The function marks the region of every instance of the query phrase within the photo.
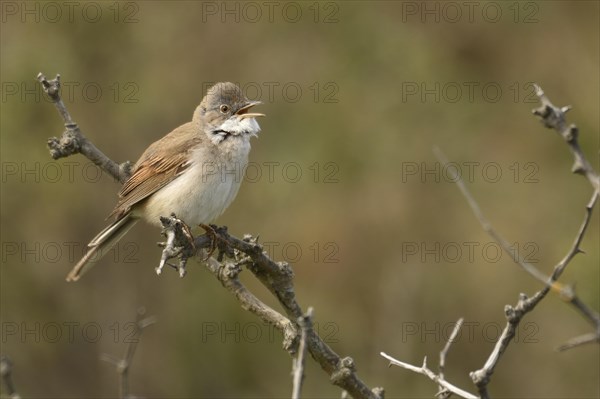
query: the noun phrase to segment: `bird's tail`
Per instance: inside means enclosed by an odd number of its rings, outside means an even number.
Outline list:
[[[114,247],[123,236],[136,224],[139,219],[128,214],[117,220],[100,232],[88,245],[88,250],[79,262],[73,268],[66,277],[67,282],[76,281]]]

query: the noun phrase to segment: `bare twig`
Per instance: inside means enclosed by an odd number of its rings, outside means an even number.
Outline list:
[[[567,254],[555,267],[551,276],[547,276],[534,266],[515,254],[511,249],[511,244],[498,233],[484,215],[475,199],[467,188],[459,174],[453,173],[451,178],[457,185],[463,195],[483,228],[520,267],[534,278],[559,294],[561,298],[572,305],[594,324],[600,326],[600,315],[592,310],[583,303],[576,294],[573,287],[562,284],[557,281],[564,269],[576,254],[582,252],[579,247],[584,234],[591,219],[593,207],[594,207],[599,194],[595,191],[590,200],[586,206],[586,215],[577,235],[573,245]],[[448,165],[450,163],[439,148],[434,147],[434,152],[439,161],[444,165]],[[540,300],[547,294],[546,290],[540,298]]]
[[[428,368],[426,362],[427,358],[425,356],[422,367],[418,367],[398,360],[390,356],[383,352],[380,352],[380,355],[389,360],[391,365],[395,365],[426,376],[438,384],[439,390],[435,397],[442,399],[449,398],[453,393],[464,398],[477,398],[475,395],[463,390],[448,382],[445,378],[444,373],[446,357],[451,345],[456,338],[462,326],[464,319],[460,318],[457,322],[449,338],[444,347],[440,352],[439,370],[438,375]]]
[[[12,380],[12,373],[13,365],[12,361],[8,356],[2,355],[0,358],[0,374],[6,388],[7,393],[11,399],[20,399],[20,395],[16,391],[14,384]]]
[[[580,312],[595,328],[595,332],[590,334],[586,334],[572,339],[557,348],[560,351],[571,349],[589,343],[600,343],[600,314],[591,308],[580,299],[576,293],[573,285],[564,285],[560,290],[560,297]],[[568,253],[555,267],[550,280],[553,286],[557,284],[556,281],[560,276],[573,258],[579,253],[583,252],[580,248],[581,242],[592,217],[592,212],[599,196],[597,190],[590,200],[586,207],[586,216],[572,245]],[[590,335],[593,335],[593,339],[589,339]]]
[[[545,284],[548,279],[548,277],[541,273],[537,268],[520,257],[514,256],[511,250],[511,244],[498,233],[484,215],[478,204],[469,191],[464,183],[461,176],[449,167],[451,175],[451,180],[456,183],[485,232],[489,234],[502,248],[506,252],[512,257],[519,266],[537,280]],[[448,165],[449,161],[438,147],[434,147],[433,150],[437,158],[442,165]]]
[[[544,282],[545,286],[530,299],[524,294],[520,294],[519,300],[515,308],[509,305],[505,306],[505,315],[507,319],[507,324],[483,368],[473,371],[470,375],[474,383],[478,387],[481,398],[488,398],[487,386],[498,362],[516,333],[518,326],[525,314],[531,311],[544,298],[551,288],[560,292],[564,291],[563,286],[557,283],[556,281],[566,266],[577,253],[581,252],[579,246],[591,219],[591,211],[596,200],[597,194],[595,192],[586,209],[586,214],[572,247],[562,261],[557,264],[552,275],[547,277],[532,265],[519,258],[513,257],[516,263],[538,280]],[[510,247],[502,236],[494,230],[492,226],[484,216],[475,200],[464,184],[460,177],[455,176],[456,183],[483,227],[509,255],[512,255]],[[444,155],[436,148],[436,154],[441,163],[446,164],[448,163]],[[582,302],[572,292],[571,297],[577,299],[569,302],[575,305]]]
[[[558,351],[563,351],[587,344],[594,343],[600,343],[600,336],[597,331],[592,333],[582,334],[581,336],[575,337],[569,340],[564,344],[557,348]]]
[[[261,301],[244,286],[238,278],[239,274],[242,270],[240,263],[227,262],[223,263],[219,262],[213,258],[209,258],[206,262],[207,269],[213,273],[223,286],[235,296],[242,308],[256,315],[263,321],[271,325],[280,331],[283,336],[283,348],[291,354],[295,354],[297,349],[298,341],[297,327],[290,320]]]
[[[129,370],[132,363],[139,340],[144,329],[150,325],[155,323],[156,319],[154,316],[144,317],[145,313],[145,308],[139,308],[137,314],[137,318],[133,335],[130,339],[125,355],[123,359],[118,359],[112,356],[105,354],[101,354],[101,360],[103,360],[114,365],[119,376],[119,398],[124,399],[130,398],[129,389]]]
[[[447,342],[442,351],[440,351],[439,368],[439,376],[443,381],[444,377],[446,358],[448,352],[452,344],[456,338],[462,326],[464,319],[460,318],[456,323],[454,328]],[[440,386],[440,391],[437,396],[441,399],[444,399],[450,396],[450,394],[444,387]]]
[[[218,238],[238,252],[247,255],[250,261],[246,266],[276,297],[290,319],[296,320],[304,314],[296,301],[293,283],[293,271],[287,262],[274,262],[257,242],[248,236],[241,240],[221,231]],[[307,348],[310,354],[330,377],[331,382],[345,390],[352,396],[356,398],[378,398],[383,397],[383,388],[370,389],[358,378],[353,360],[349,357],[342,358],[329,347],[314,330],[310,328],[307,332]]]
[[[520,294],[518,302],[515,307],[508,305],[505,308],[505,315],[507,319],[507,323],[499,339],[484,366],[480,369],[472,372],[470,375],[474,383],[478,387],[481,398],[488,398],[487,386],[501,356],[508,346],[515,335],[519,324],[525,315],[534,309],[556,283],[556,279],[560,276],[566,265],[576,254],[581,252],[579,246],[591,218],[591,207],[585,217],[572,247],[564,259],[555,266],[555,271],[548,280],[546,285],[532,297],[528,298],[524,293]],[[593,197],[597,197],[595,193]]]
[[[218,259],[209,258],[206,263],[208,268],[230,292],[234,294],[243,308],[255,314],[263,320],[281,331],[284,337],[283,344],[284,349],[293,355],[297,353],[299,338],[297,324],[291,321],[303,317],[302,309],[296,300],[293,282],[294,273],[287,262],[274,262],[266,253],[256,239],[248,235],[241,240],[229,234],[226,227],[213,227],[219,247]],[[313,358],[330,377],[331,382],[345,390],[354,398],[383,398],[383,388],[370,389],[357,377],[353,360],[348,357],[342,358],[329,347],[313,329],[306,329],[306,347]],[[242,266],[250,270],[275,297],[283,308],[287,316],[282,315],[262,302],[241,283],[238,277]],[[186,240],[172,244],[182,246],[182,250],[166,245],[165,250],[175,253],[180,252],[179,257],[189,256],[210,245],[211,240],[205,234],[196,237],[193,244]],[[162,218],[164,230],[183,228],[184,223],[173,215],[168,218]],[[235,262],[222,261],[225,253],[234,257]]]
[[[56,78],[49,81],[42,73],[38,73],[37,79],[41,84],[45,93],[47,94],[56,107],[60,115],[64,122],[66,130],[62,134],[61,138],[53,137],[48,140],[47,144],[53,159],[57,159],[75,154],[80,153],[86,157],[117,180],[124,184],[130,174],[131,165],[128,161],[122,164],[117,164],[100,151],[96,146],[85,137],[78,126],[72,119],[65,105],[60,96],[60,75],[57,74]]]
[[[389,360],[391,365],[395,365],[426,376],[431,380],[443,388],[442,389],[467,399],[477,399],[477,396],[453,385],[445,380],[443,377],[429,369],[426,364],[427,358],[424,358],[422,366],[418,367],[398,360],[383,352],[380,352],[380,355]]]
[[[595,191],[600,191],[600,178],[591,165],[585,157],[578,143],[578,128],[573,124],[567,126],[565,114],[571,109],[571,106],[557,107],[553,105],[539,85],[534,85],[536,93],[540,100],[541,106],[533,110],[532,113],[540,118],[545,127],[556,130],[567,143],[574,157],[574,163],[572,168],[572,172],[585,176],[593,187]]]
[[[300,399],[301,395],[302,384],[304,379],[304,368],[306,349],[306,342],[308,333],[313,327],[312,322],[313,312],[313,308],[309,307],[306,314],[297,320],[301,330],[301,334],[299,347],[297,357],[293,361],[293,368],[292,372],[293,378],[293,384],[292,399]]]
[[[532,298],[527,298],[526,294],[520,294],[518,302],[516,306],[506,305],[504,310],[507,323],[492,352],[484,365],[481,369],[471,372],[470,376],[474,383],[477,387],[481,398],[484,399],[489,398],[487,386],[494,371],[502,355],[509,345],[514,336],[521,321],[525,314],[532,310],[542,297],[538,294]]]
[[[479,391],[479,395],[483,399],[489,398],[487,386],[498,362],[514,336],[521,320],[528,312],[532,311],[551,289],[556,291],[597,327],[594,339],[590,339],[590,334],[576,340],[575,344],[567,345],[561,348],[566,349],[588,342],[600,342],[600,317],[577,297],[572,287],[563,285],[556,282],[566,267],[577,254],[582,252],[580,248],[581,242],[591,219],[592,211],[598,197],[598,176],[584,156],[577,142],[577,129],[573,124],[567,128],[564,115],[570,108],[564,107],[560,109],[552,105],[538,85],[536,91],[543,105],[533,113],[541,117],[546,127],[556,128],[568,144],[575,157],[573,172],[582,174],[587,177],[594,190],[592,197],[586,207],[586,214],[574,242],[564,258],[555,266],[552,275],[548,277],[532,265],[519,258],[513,258],[518,265],[539,281],[546,285],[532,297],[528,298],[525,294],[520,294],[518,302],[515,307],[508,305],[504,308],[507,323],[498,341],[483,367],[469,374]],[[497,233],[482,213],[479,206],[472,196],[459,176],[454,176],[458,187],[485,231],[493,237],[507,253],[511,254],[510,247],[505,239]],[[437,147],[434,151],[439,160],[444,164],[449,163]]]

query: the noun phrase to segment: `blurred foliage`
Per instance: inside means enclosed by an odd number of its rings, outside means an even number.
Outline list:
[[[599,142],[599,6],[596,1],[472,2],[472,14],[462,2],[273,2],[156,2],[1,2],[1,71],[2,253],[1,282],[2,353],[13,357],[16,388],[26,397],[115,397],[118,382],[113,367],[99,360],[101,353],[122,354],[137,307],[144,305],[159,321],[145,332],[131,370],[131,392],[149,397],[288,397],[291,391],[291,359],[281,348],[281,337],[248,313],[199,265],[190,265],[188,276],[181,281],[174,272],[155,277],[153,269],[159,258],[159,230],[141,225],[130,233],[115,253],[77,284],[65,284],[64,276],[114,205],[118,185],[79,156],[53,162],[45,149],[46,138],[61,134],[61,122],[53,106],[42,97],[34,77],[39,72],[62,75],[66,105],[87,136],[115,161],[136,160],[146,146],[189,118],[212,81],[238,81],[250,97],[264,101],[261,138],[254,140],[251,161],[257,174],[245,182],[236,201],[217,223],[228,225],[232,234],[258,233],[276,259],[293,261],[298,298],[303,306],[314,305],[317,325],[336,352],[354,357],[360,376],[371,386],[385,386],[388,397],[432,397],[437,388],[426,379],[400,369],[390,369],[378,353],[383,350],[407,362],[420,363],[426,354],[434,364],[454,321],[463,316],[470,326],[449,352],[447,376],[458,385],[474,392],[467,373],[483,365],[504,322],[503,305],[515,303],[520,292],[531,294],[541,287],[503,255],[500,259],[462,197],[437,164],[431,150],[436,144],[466,172],[474,164],[469,184],[487,217],[520,251],[547,273],[566,252],[579,226],[592,189],[585,180],[570,173],[571,155],[556,133],[543,128],[529,111],[537,105],[529,82],[538,82],[557,105],[573,104],[569,119],[580,127],[582,146],[597,169]],[[550,296],[527,319],[493,376],[490,390],[496,397],[599,397],[599,350],[596,345],[556,354],[554,348],[573,336],[590,331],[590,325],[556,296]],[[564,277],[594,309],[599,309],[598,211],[583,244],[586,254],[577,257]],[[305,397],[339,397],[339,392],[313,362],[308,362]],[[277,305],[255,281],[243,274],[244,281],[270,304]]]

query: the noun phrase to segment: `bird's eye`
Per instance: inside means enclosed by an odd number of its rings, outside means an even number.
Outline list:
[[[220,112],[224,114],[228,112],[229,110],[229,106],[225,104],[222,104],[220,107]]]

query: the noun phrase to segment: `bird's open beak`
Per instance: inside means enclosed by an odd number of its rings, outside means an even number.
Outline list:
[[[258,105],[263,103],[260,101],[251,101],[246,105],[238,110],[236,114],[237,115],[239,119],[250,118],[261,117],[265,116],[265,114],[259,113],[250,113],[248,112],[253,106]]]

